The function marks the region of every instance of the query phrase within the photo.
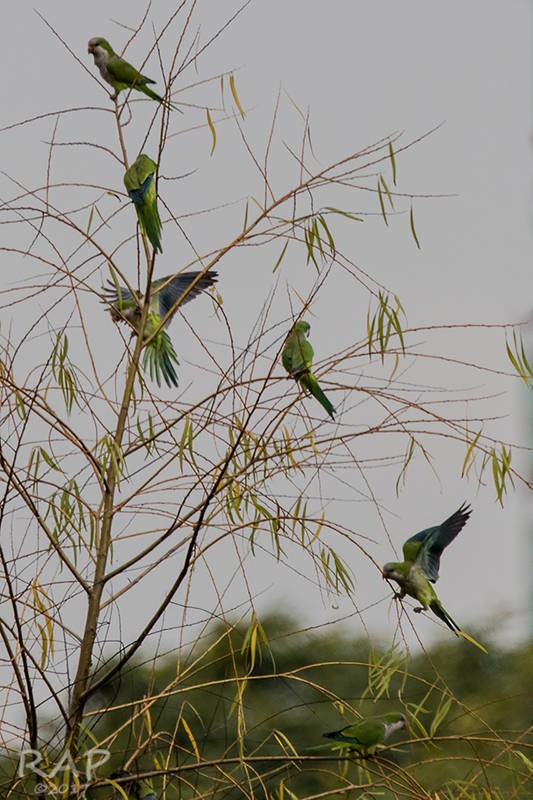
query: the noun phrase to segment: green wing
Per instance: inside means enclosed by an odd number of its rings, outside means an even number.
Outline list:
[[[415,535],[417,536],[412,537],[405,542],[402,549],[405,562],[414,563],[417,559],[421,549],[423,548],[423,540],[420,539],[420,534]]]
[[[306,371],[311,367],[314,353],[311,344],[305,336],[309,329],[308,323],[302,321],[295,323],[288,336],[282,354],[281,360],[284,367],[289,374],[296,379],[298,379],[298,373]]]
[[[107,66],[108,73],[115,81],[128,87],[139,88],[147,83],[156,83],[153,80],[143,75],[129,63],[118,55],[114,55],[109,60]]]
[[[431,527],[419,532],[405,542],[403,547],[404,559],[411,562],[417,561],[420,567],[430,581],[436,582],[439,576],[440,558],[444,550],[456,537],[470,517],[472,510],[466,502],[440,525]]]
[[[331,745],[333,749],[339,749],[346,747],[356,750],[363,755],[370,755],[374,753],[377,746],[383,743],[385,736],[385,726],[383,722],[375,719],[370,719],[361,721],[337,731],[323,734],[324,737],[335,741],[335,745]]]
[[[157,164],[150,157],[143,153],[140,153],[135,161],[126,172],[123,180],[128,193],[141,191],[147,180],[155,175]],[[144,198],[140,196],[138,202],[141,202]]]
[[[141,230],[148,238],[155,250],[162,252],[161,239],[162,224],[157,207],[157,196],[155,184],[155,174],[157,167],[156,163],[148,156],[141,153],[133,164],[126,172],[123,180],[129,196],[135,205]]]
[[[288,336],[281,357],[282,363],[289,375],[299,382],[303,389],[315,397],[332,419],[334,417],[334,407],[324,393],[311,370],[314,352],[312,346],[307,338],[310,327],[308,323],[303,320],[295,323]]]

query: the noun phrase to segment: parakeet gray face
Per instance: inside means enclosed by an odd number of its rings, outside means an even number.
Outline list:
[[[92,37],[88,43],[88,52],[92,53],[96,47],[100,47],[106,50],[110,54],[114,53],[109,42],[102,37]]]
[[[99,69],[106,66],[109,60],[110,55],[106,49],[101,44],[101,40],[98,36],[89,40],[88,47],[88,52],[94,56],[94,62]]]
[[[382,571],[382,575],[384,579],[391,579],[397,581],[402,581],[405,577],[404,575],[397,571],[396,567],[399,565],[395,563],[389,562],[383,566]]]
[[[385,721],[385,740],[396,731],[406,728],[406,719],[402,714],[397,721],[386,723]]]

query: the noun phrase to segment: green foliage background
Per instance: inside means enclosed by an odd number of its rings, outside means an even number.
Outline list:
[[[131,756],[137,772],[168,768],[173,774],[156,784],[163,797],[309,797],[337,794],[390,798],[531,798],[531,770],[526,761],[533,756],[530,703],[533,668],[533,646],[502,651],[490,644],[488,656],[465,641],[451,638],[427,652],[413,655],[384,649],[379,642],[370,650],[368,641],[339,628],[296,631],[295,621],[275,613],[263,621],[264,644],[253,653],[248,645],[250,629],[240,623],[233,628],[220,623],[212,625],[204,638],[179,661],[171,654],[156,663],[137,664],[101,692],[93,718],[98,740],[111,744],[113,768],[119,769]],[[347,754],[343,759],[322,747],[322,733],[351,723],[361,714],[366,716],[404,709],[410,726],[378,758],[361,760]]]

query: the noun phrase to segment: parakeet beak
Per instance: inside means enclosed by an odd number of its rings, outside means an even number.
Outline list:
[[[89,54],[93,54],[94,50],[91,44],[89,42],[88,48],[88,52]]]

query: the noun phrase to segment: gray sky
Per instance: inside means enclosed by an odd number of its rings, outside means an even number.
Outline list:
[[[526,319],[531,307],[530,9],[524,0],[473,0],[469,2],[338,0],[328,6],[306,0],[254,2],[208,52],[198,78],[235,68],[239,96],[249,111],[243,127],[256,148],[263,149],[280,85],[310,119],[316,162],[325,165],[399,130],[409,141],[441,125],[440,129],[398,159],[399,188],[408,193],[449,196],[415,200],[416,227],[423,249],[416,250],[405,214],[397,216],[386,230],[374,196],[362,195],[353,211],[373,211],[376,216],[342,233],[342,244],[357,264],[401,297],[411,327],[439,323],[510,323]],[[464,626],[501,619],[498,637],[511,642],[527,634],[528,513],[524,491],[510,496],[501,511],[490,484],[477,493],[476,482],[460,479],[461,451],[436,442],[434,448],[440,483],[422,463],[415,466],[398,498],[390,481],[379,487],[389,535],[398,549],[407,535],[443,520],[468,498],[476,509],[468,526],[444,556],[438,591],[445,607]],[[99,108],[111,106],[103,90],[68,54],[31,8],[21,2],[10,7],[10,37],[4,44],[4,64],[17,64],[5,89],[1,126],[55,109],[94,105],[94,113],[63,118],[57,133],[58,140],[113,139],[110,119]],[[172,116],[172,133],[178,133],[165,152],[161,175],[181,175],[197,169],[194,177],[161,189],[176,215],[257,193],[259,184],[232,123],[219,124],[217,148],[212,158],[202,109],[186,108],[184,116]],[[91,35],[107,36],[119,51],[127,35],[112,19],[137,24],[146,6],[137,0],[114,2],[111,20],[108,1],[96,0],[89,4],[41,4],[38,8],[94,76],[96,72],[85,46]],[[272,259],[250,248],[219,264],[220,289],[236,340],[244,346],[273,282]],[[500,381],[481,372],[455,372],[440,362],[428,362],[422,371],[414,366],[403,378],[421,385],[470,387],[474,395],[508,389],[491,407],[504,418],[493,430],[502,439],[525,440],[525,392],[517,381]],[[327,622],[354,612],[352,603],[323,599],[306,581],[261,558],[246,565],[264,609],[275,596],[307,621]],[[355,337],[363,338],[367,300],[332,277],[313,308],[313,339],[319,360]],[[44,185],[53,119],[1,134],[5,171],[28,186]],[[396,616],[389,603],[390,591],[370,562],[353,565],[357,576],[356,604],[368,629],[390,639],[397,631]],[[507,370],[502,330],[430,338],[427,350]],[[107,185],[110,169],[117,171],[117,189],[122,189],[120,172],[106,155],[69,147],[54,153],[53,178]],[[393,556],[373,507],[347,492],[342,498],[344,525],[374,540],[366,546],[379,565]],[[242,217],[240,205],[207,226],[203,215],[191,221],[190,229],[205,248],[226,241]],[[296,147],[299,143],[300,117],[283,94],[278,139]],[[103,358],[111,345],[119,358],[121,341],[99,307],[95,351]],[[11,289],[20,275],[30,278],[38,269],[30,260],[18,261],[15,276],[10,255],[1,253],[3,282]],[[125,132],[130,151],[140,145],[151,110],[136,103],[134,123]],[[174,233],[158,265],[158,274],[169,274],[187,254]],[[151,44],[150,25],[128,51],[127,58],[138,65]],[[431,621],[413,618],[422,641],[448,635]],[[180,350],[182,386],[193,380],[195,349],[187,359]],[[183,90],[178,99],[203,106],[205,88]],[[309,283],[309,268],[295,263],[290,286]],[[285,184],[283,147],[279,147],[274,176],[278,188]],[[153,16],[156,29],[174,5],[158,0]],[[227,592],[226,608],[243,598],[238,580]],[[213,3],[201,15],[205,32],[214,28]],[[204,334],[219,342],[224,332],[212,319]],[[160,74],[155,55],[142,71],[155,78]],[[289,290],[280,289],[281,317],[287,316]],[[188,336],[181,319],[173,323],[172,337]],[[215,4],[222,20],[236,4]],[[219,562],[220,586],[227,580],[229,567]],[[12,184],[2,179],[2,197],[12,194]],[[347,420],[357,420],[357,410],[347,410]],[[122,214],[123,231],[132,223]],[[406,639],[415,641],[405,625]],[[426,347],[423,334],[415,340]]]

